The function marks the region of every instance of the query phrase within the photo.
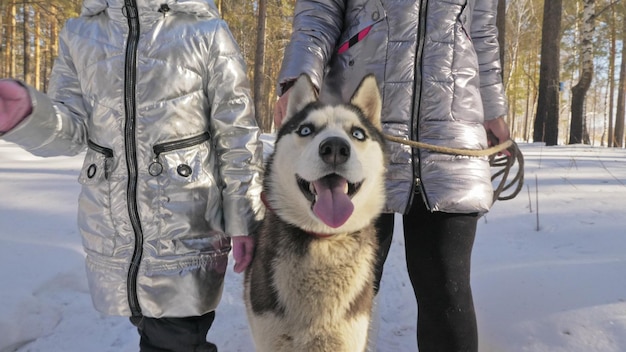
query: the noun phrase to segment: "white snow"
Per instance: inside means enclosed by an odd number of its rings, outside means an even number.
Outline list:
[[[473,254],[472,281],[479,328],[481,352],[626,352],[626,150],[584,146],[546,147],[540,144],[520,144],[526,160],[524,189],[515,199],[497,202],[491,212],[481,218]],[[102,316],[92,307],[85,276],[81,240],[76,227],[76,211],[79,188],[77,180],[83,156],[46,158],[34,157],[12,144],[0,140],[0,309],[0,352],[16,351],[25,352],[138,352],[138,335],[127,318]],[[416,351],[415,324],[417,311],[404,263],[404,240],[398,223],[390,255],[387,261],[378,301],[380,318],[378,352]],[[242,276],[233,272],[231,263],[227,274],[225,291],[208,339],[218,344],[221,352],[253,351],[242,300]]]

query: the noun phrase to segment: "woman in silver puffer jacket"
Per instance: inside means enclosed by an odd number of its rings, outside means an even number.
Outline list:
[[[232,236],[235,259],[250,242],[246,238],[259,216],[260,173],[262,166],[262,147],[251,101],[244,60],[225,22],[221,20],[212,0],[84,0],[81,16],[68,21],[60,34],[59,55],[54,66],[47,95],[7,79],[0,84],[0,103],[21,105],[22,113],[0,113],[0,132],[5,132],[2,137],[39,156],[75,155],[87,149],[79,180],[81,185],[78,220],[86,255],[87,275],[94,305],[103,314],[130,316],[142,335],[141,350],[159,348],[169,350],[215,350],[215,346],[206,342],[206,334],[221,296]],[[23,99],[12,100],[7,91]]]
[[[374,73],[378,80],[383,98],[383,126],[385,134],[446,147],[484,150],[489,144],[486,132],[492,132],[501,143],[509,138],[508,127],[503,118],[508,112],[501,77],[496,22],[497,0],[419,0],[411,1],[389,0],[297,0],[293,23],[293,34],[285,52],[279,80],[279,90],[284,93],[277,104],[275,120],[279,125],[292,81],[302,73],[308,74],[320,90],[320,98],[329,102],[348,99],[364,75]],[[390,142],[387,184],[387,211],[378,222],[381,247],[375,289],[377,289],[393,231],[394,212],[402,212],[408,270],[418,303],[418,343],[420,351],[477,351],[476,321],[470,285],[470,260],[478,217],[489,210],[493,200],[488,159],[440,154]]]

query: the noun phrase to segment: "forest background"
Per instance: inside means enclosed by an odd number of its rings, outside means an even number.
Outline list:
[[[579,144],[624,148],[625,133],[624,128],[626,108],[626,31],[626,0],[499,0],[498,22],[503,66],[503,78],[509,103],[508,121],[514,140],[526,142],[544,142],[548,145]],[[214,0],[222,16],[227,21],[245,57],[254,97],[257,119],[264,132],[273,131],[273,106],[277,98],[276,83],[284,48],[289,39],[295,0]],[[0,76],[20,79],[45,92],[51,68],[57,54],[58,34],[66,19],[79,16],[82,0],[0,0]]]

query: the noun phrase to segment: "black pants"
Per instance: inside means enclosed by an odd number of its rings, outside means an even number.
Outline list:
[[[132,324],[136,326],[140,335],[140,352],[218,352],[215,345],[206,341],[206,336],[212,324],[215,317],[215,312],[211,312],[201,316],[178,318],[163,318],[131,317],[130,319]]]
[[[471,253],[474,241],[478,218],[477,214],[454,214],[428,211],[417,195],[409,214],[403,215],[403,226],[405,241],[406,261],[408,272],[414,291],[418,307],[417,330],[419,352],[476,352],[478,348],[477,326],[470,283],[470,271]],[[380,248],[376,273],[375,289],[378,290],[385,260],[391,244],[394,224],[394,214],[383,214],[377,223]]]

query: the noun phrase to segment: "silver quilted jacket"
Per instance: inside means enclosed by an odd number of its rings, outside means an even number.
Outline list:
[[[229,30],[211,0],[125,0],[136,7],[124,7],[124,0],[85,0],[81,16],[67,22],[60,36],[59,56],[54,67],[47,96],[29,88],[34,108],[33,113],[3,137],[40,156],[74,155],[87,150],[79,179],[81,185],[78,220],[86,253],[87,276],[95,307],[105,314],[129,316],[172,317],[201,315],[215,309],[220,299],[230,248],[230,235],[247,235],[258,219],[262,150],[243,59]]]
[[[384,100],[383,113],[384,132],[390,135],[446,147],[480,149],[488,147],[483,121],[506,115],[507,108],[501,77],[496,25],[496,0],[343,0],[297,0],[292,37],[286,50],[279,78],[281,86],[303,73],[308,73],[320,89],[321,98],[331,102],[341,99],[347,100],[365,74],[374,73],[378,79]],[[414,149],[398,143],[390,143],[390,163],[387,180],[387,211],[406,213],[416,193],[420,193],[430,210],[455,213],[487,212],[493,199],[488,159],[447,155]]]

